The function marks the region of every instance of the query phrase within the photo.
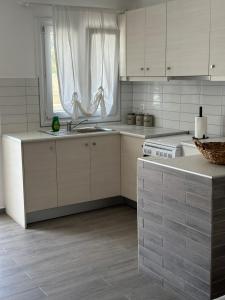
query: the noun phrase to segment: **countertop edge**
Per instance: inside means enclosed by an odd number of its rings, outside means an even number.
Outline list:
[[[213,179],[225,177],[225,175],[213,176],[208,175],[193,171],[188,170],[173,166],[168,165],[162,162],[162,163],[158,161],[154,161],[148,160],[143,157],[144,158],[138,158],[139,161],[141,161],[162,167],[178,171],[190,174],[195,175],[209,179]],[[201,155],[198,156],[201,157]],[[191,156],[190,157],[191,159]]]
[[[119,130],[120,129],[115,129],[111,128],[114,130],[105,132],[89,133],[81,133],[72,135],[56,136],[52,135],[48,135],[47,133],[42,132],[38,132],[44,135],[41,137],[25,139],[27,138],[21,138],[8,134],[3,134],[2,138],[6,137],[12,139],[21,143],[41,142],[48,141],[52,141],[66,139],[78,138],[91,137],[108,135],[112,135],[119,134],[121,135],[134,137],[142,139],[148,139],[153,138],[164,137],[174,135],[185,134],[189,132],[180,130],[174,130],[174,133],[171,134],[170,132],[150,134],[145,134],[133,132],[130,132],[123,129]],[[171,132],[173,132],[173,129],[171,129]]]
[[[50,135],[46,134],[46,137],[37,138],[25,139],[24,140],[10,135],[6,134],[3,135],[3,138],[8,138],[17,142],[19,142],[22,144],[27,143],[44,142],[60,140],[64,140],[71,139],[75,138],[75,139],[79,138],[92,137],[98,136],[113,135],[118,135],[121,133],[118,131],[110,131],[112,132],[107,132],[89,133],[84,133],[65,136],[58,136]],[[45,134],[44,132],[43,135]]]

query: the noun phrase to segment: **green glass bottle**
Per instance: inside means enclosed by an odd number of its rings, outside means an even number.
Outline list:
[[[52,131],[54,132],[58,132],[60,129],[60,124],[59,117],[58,116],[54,116],[52,120]]]

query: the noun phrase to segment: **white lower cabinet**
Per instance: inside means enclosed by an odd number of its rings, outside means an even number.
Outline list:
[[[58,206],[63,206],[100,199],[107,198],[120,195],[120,135],[110,135],[108,136],[100,136],[93,138],[85,138],[56,141],[57,165],[58,195]]]
[[[136,158],[141,155],[141,150],[142,139],[133,139],[129,137],[122,137],[122,153],[121,150],[121,138],[120,134],[109,134],[89,137],[61,139],[57,139],[52,141],[39,141],[19,142],[7,136],[3,138],[4,172],[4,179],[5,201],[7,214],[23,227],[34,220],[43,220],[70,213],[70,205],[119,196],[121,195],[121,156],[122,158],[122,195],[131,199],[136,200]],[[94,203],[89,206],[94,208],[100,203]],[[79,205],[80,209],[85,205]],[[74,206],[71,212],[76,210]]]
[[[122,196],[137,202],[137,158],[142,156],[142,146],[144,142],[144,139],[130,136],[122,136],[121,139],[121,192]]]
[[[120,195],[120,135],[110,135],[106,136],[99,136],[91,138],[84,138],[64,139],[51,142],[24,143],[23,147],[24,179],[25,209],[27,213],[53,208],[66,206],[98,199],[108,198]]]
[[[111,135],[90,139],[91,155],[91,163],[90,167],[91,173],[91,183],[90,187],[91,193],[91,200],[103,199],[110,197],[118,196],[121,194],[120,189],[120,135],[109,136]]]
[[[57,187],[56,164],[56,155],[55,142],[36,142],[34,143],[27,143],[23,144],[23,183],[24,187],[25,207],[26,212],[31,212],[48,209],[52,208],[57,207]]]
[[[57,165],[58,196],[58,206],[64,206],[82,202],[89,201],[90,199],[90,146],[89,139],[83,138],[79,139],[71,139],[56,141]]]

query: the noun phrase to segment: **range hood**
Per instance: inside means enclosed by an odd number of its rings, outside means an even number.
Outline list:
[[[192,81],[190,80],[197,81],[216,81],[225,82],[225,76],[211,76],[205,75],[207,76],[175,76],[161,77],[153,76],[155,77],[141,76],[122,76],[120,77],[120,81],[140,82],[148,82],[153,81],[151,82],[168,81],[178,81],[187,80]]]
[[[195,80],[206,81],[221,81],[221,82],[225,81],[225,76],[213,76],[207,75],[205,76],[173,76],[167,77],[168,79],[168,81],[175,80],[193,80],[197,81]]]
[[[167,79],[168,77],[168,81],[177,80],[175,81],[180,80],[193,80],[197,81],[195,80],[207,81],[211,81],[211,76],[168,76]]]

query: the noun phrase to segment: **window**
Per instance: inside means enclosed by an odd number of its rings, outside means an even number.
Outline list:
[[[63,108],[60,99],[60,95],[57,71],[54,44],[53,26],[52,21],[49,19],[40,22],[38,27],[41,32],[41,37],[38,45],[40,50],[40,89],[41,93],[40,97],[41,113],[41,126],[49,126],[54,115],[60,116],[61,122],[70,120],[70,117]],[[96,63],[102,60],[96,48],[96,42],[99,43],[100,35],[97,30],[90,30],[89,34],[90,46],[89,52],[90,58],[89,75],[91,79],[89,88],[92,96],[97,92],[93,87],[93,83],[96,77],[96,75],[93,70],[96,70]],[[109,30],[105,32],[105,51],[109,52],[112,57],[116,54],[115,48],[118,41],[118,32],[114,30]],[[111,121],[120,121],[120,101],[113,107],[109,107],[113,113],[112,115],[103,120],[101,119],[100,106],[96,114],[96,115],[88,119],[92,123]],[[109,97],[107,91],[110,91],[110,82],[115,79],[110,77],[110,81],[106,82],[106,76],[103,75],[104,84],[107,85],[107,90],[105,94],[105,98]],[[110,60],[103,71],[104,74],[109,71],[109,68],[113,68],[113,65]],[[99,70],[100,75],[101,70]],[[85,117],[81,117],[81,119]]]
[[[54,115],[58,115],[61,118],[67,118],[69,117],[65,112],[61,104],[60,97],[58,80],[56,62],[55,51],[54,46],[53,27],[50,21],[47,21],[41,24],[41,28],[42,64],[42,68],[41,72],[42,76],[41,93],[41,121],[42,125],[49,125]]]
[[[51,72],[50,73],[51,79],[50,84],[51,82],[51,86],[49,86],[49,88],[52,92],[53,112],[56,113],[60,113],[64,112],[63,108],[60,101],[59,87],[58,80],[56,62],[56,60],[54,48],[54,39],[52,29],[51,27],[51,31],[49,33],[48,39],[50,40],[49,44],[50,50],[49,48],[50,58],[50,68]],[[45,57],[48,59],[49,59],[49,57]]]

